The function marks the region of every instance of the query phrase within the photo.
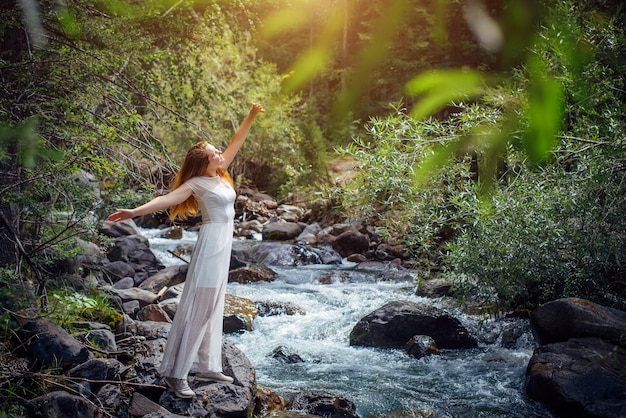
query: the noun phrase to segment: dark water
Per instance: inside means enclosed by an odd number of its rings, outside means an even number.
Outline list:
[[[553,417],[542,406],[528,399],[524,391],[525,370],[535,345],[530,333],[526,331],[505,348],[498,337],[504,328],[526,329],[528,324],[466,315],[450,301],[417,297],[411,283],[395,283],[378,280],[379,273],[354,270],[353,265],[334,266],[318,266],[275,269],[280,275],[273,283],[229,284],[227,292],[256,301],[288,302],[301,308],[306,314],[260,317],[256,319],[254,331],[227,336],[246,354],[256,369],[258,383],[284,396],[303,390],[324,390],[345,396],[356,404],[359,415],[365,418],[399,414],[405,416],[431,411],[438,417]],[[365,315],[391,300],[406,300],[433,305],[454,315],[481,341],[478,348],[469,350],[446,350],[418,360],[400,350],[351,347],[348,338],[352,327]],[[183,262],[165,254],[164,250],[176,247],[180,242],[151,238],[152,247],[168,266]],[[295,353],[303,359],[303,363],[283,364],[270,355],[278,345],[287,353]],[[332,276],[330,284],[320,284],[319,277]],[[186,235],[185,241],[193,242],[193,235]]]

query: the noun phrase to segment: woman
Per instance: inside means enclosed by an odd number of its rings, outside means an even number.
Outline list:
[[[249,113],[233,136],[229,145],[223,153],[203,140],[191,148],[174,180],[171,192],[134,209],[118,209],[107,218],[112,221],[119,221],[151,213],[160,209],[172,208],[169,216],[173,219],[177,217],[184,218],[199,211],[202,215],[202,223],[191,259],[181,299],[170,330],[162,362],[159,371],[167,385],[181,398],[192,398],[195,394],[188,385],[187,377],[192,368],[196,373],[195,381],[212,381],[232,383],[234,378],[222,374],[222,335],[225,292],[228,276],[232,244],[235,194],[232,181],[226,170],[242,146],[257,114],[265,111],[261,105],[253,103]]]

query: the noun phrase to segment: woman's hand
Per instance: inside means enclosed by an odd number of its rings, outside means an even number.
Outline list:
[[[126,209],[117,209],[117,210],[106,218],[110,221],[117,222],[123,220],[130,219],[134,217],[134,210]]]
[[[252,105],[252,107],[250,111],[251,114],[264,113],[265,111],[265,110],[262,105],[253,102]]]

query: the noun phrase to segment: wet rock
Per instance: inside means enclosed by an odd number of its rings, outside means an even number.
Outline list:
[[[356,412],[356,407],[354,403],[347,398],[322,391],[306,391],[295,394],[288,404],[288,409],[295,410],[324,417],[339,418],[358,418],[359,416]]]
[[[235,282],[243,284],[261,282],[272,282],[278,275],[277,273],[268,267],[261,264],[254,264],[256,265],[241,267],[229,271],[228,282]]]
[[[435,341],[432,337],[423,335],[415,335],[407,342],[404,348],[407,353],[418,359],[429,355],[434,353],[438,351],[437,346]]]
[[[263,301],[259,302],[255,302],[258,310],[258,316],[265,316],[288,315],[304,315],[306,312],[301,308],[291,303],[287,302],[280,302]]]
[[[44,319],[34,319],[26,322],[19,329],[18,334],[25,347],[34,367],[53,367],[65,370],[82,363],[92,358],[92,355],[85,345],[79,342],[59,326]]]
[[[599,305],[583,299],[575,298],[563,298],[539,306],[530,316],[534,334],[540,344],[546,344],[565,341],[571,338],[598,337],[613,342],[619,342],[626,334],[626,312]]]
[[[472,348],[477,346],[477,342],[461,324],[457,319],[434,307],[403,301],[393,301],[376,310],[360,320],[351,331],[350,338],[350,345],[357,345],[384,348],[402,348],[415,335],[427,335],[433,338],[439,348],[446,349]]]
[[[298,354],[294,353],[289,353],[285,351],[284,347],[278,346],[271,352],[270,356],[275,359],[282,363],[287,364],[304,363],[304,359],[301,358]]]
[[[558,415],[565,417],[616,418],[626,416],[626,348],[610,344],[598,338],[575,338],[565,342],[559,342],[541,346],[537,348],[529,362],[526,373],[526,391],[529,397],[542,403]]]
[[[66,418],[91,418],[96,417],[98,412],[95,404],[84,397],[71,394],[64,391],[54,391],[28,401],[26,404],[29,417]]]
[[[257,389],[255,406],[254,413],[255,416],[261,416],[271,411],[284,410],[285,406],[285,400],[275,392],[270,389],[263,386],[257,385]]]
[[[249,299],[243,298],[230,294],[226,294],[226,299],[224,313],[224,320],[223,324],[225,333],[234,333],[253,329],[254,320],[258,314],[258,310],[255,303]]]
[[[162,232],[160,236],[167,239],[178,240],[182,239],[183,235],[183,230],[182,226],[178,225],[175,225],[171,227]]]

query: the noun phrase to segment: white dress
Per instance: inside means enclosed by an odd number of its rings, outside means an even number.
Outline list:
[[[167,343],[159,372],[163,377],[186,378],[191,370],[203,372],[222,372],[222,338],[224,302],[232,248],[235,192],[229,184],[219,176],[213,177],[194,177],[185,182],[192,190],[197,202],[203,220],[192,255],[181,298],[167,339]]]

